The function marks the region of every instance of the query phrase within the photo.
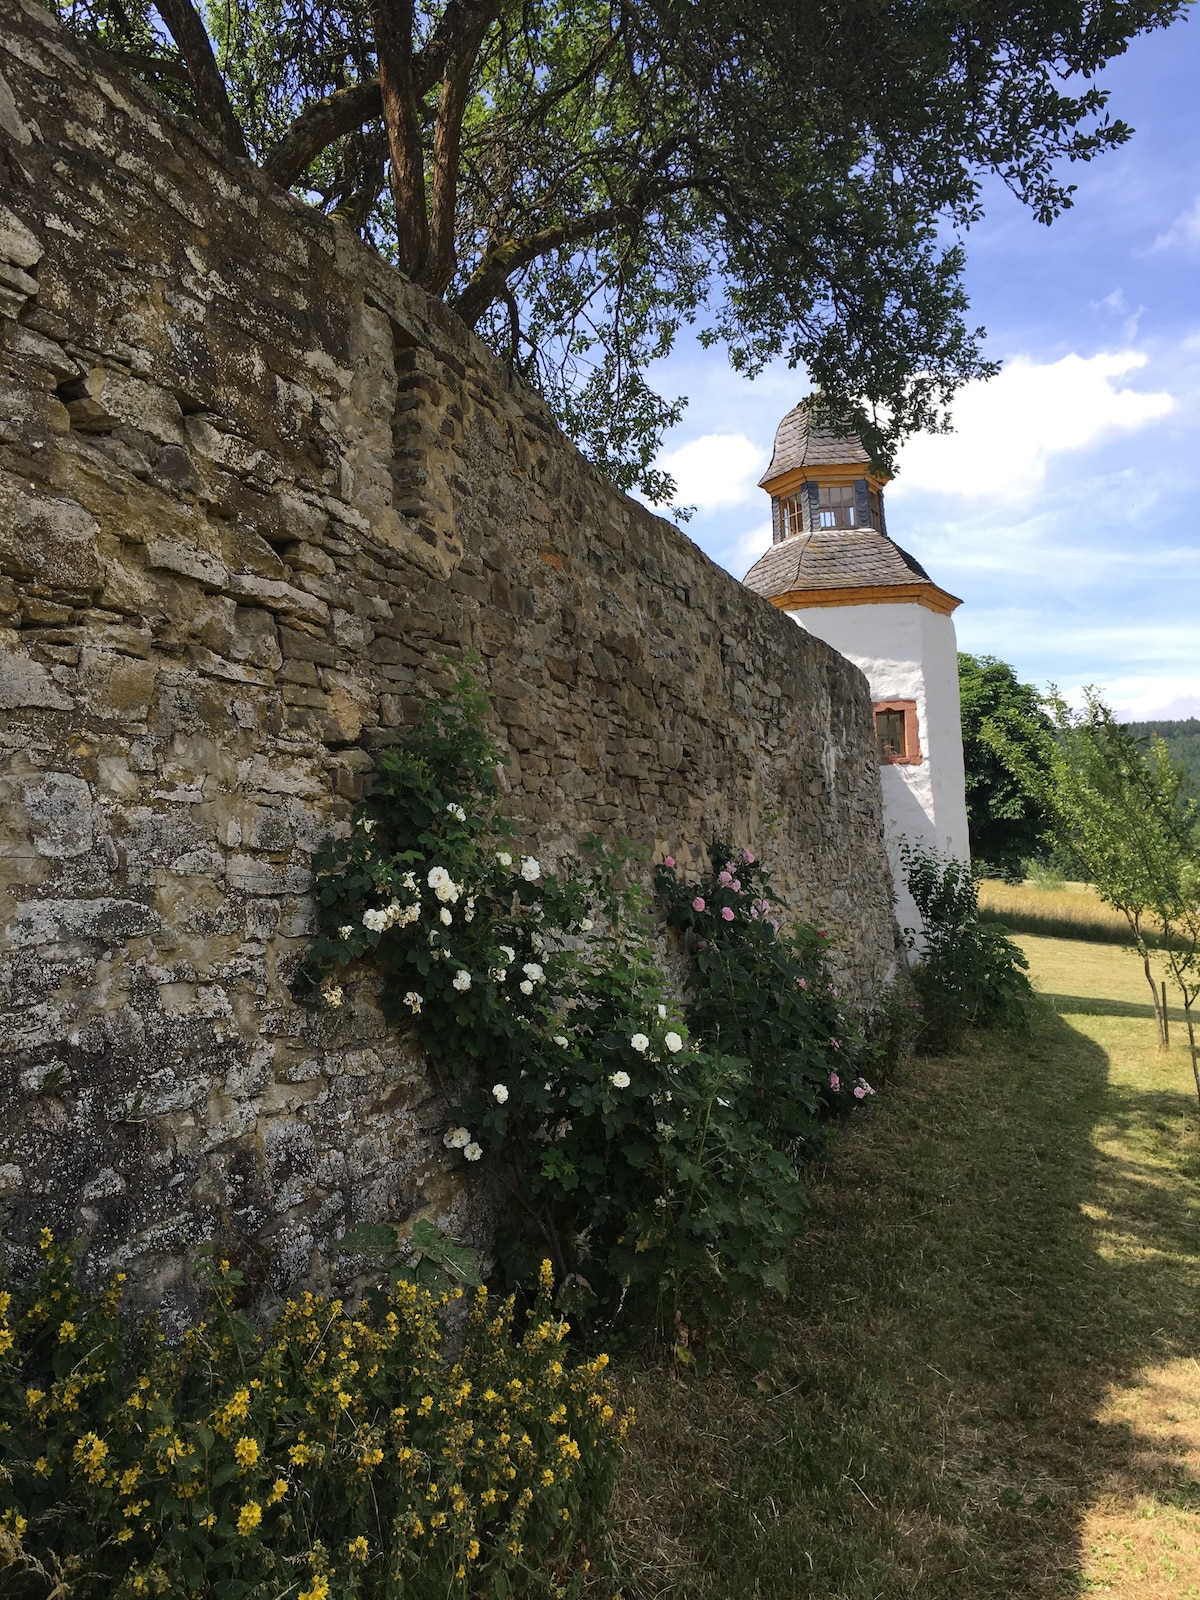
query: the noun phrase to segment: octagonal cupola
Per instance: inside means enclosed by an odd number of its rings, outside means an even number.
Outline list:
[[[744,577],[746,585],[788,613],[817,606],[909,601],[947,615],[961,602],[932,581],[918,561],[888,538],[883,493],[890,476],[875,465],[857,436],[838,433],[815,421],[811,401],[806,399],[786,414],[776,432],[771,462],[759,485],[772,497],[772,545]]]
[[[882,491],[889,477],[878,470],[857,438],[838,434],[814,421],[810,400],[803,401],[784,417],[776,432],[772,460],[759,485],[771,495],[774,542],[817,530],[869,528],[885,533]]]

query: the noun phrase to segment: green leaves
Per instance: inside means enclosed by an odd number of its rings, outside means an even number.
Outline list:
[[[883,465],[911,430],[945,428],[947,406],[963,381],[993,371],[967,318],[961,238],[982,213],[983,178],[995,173],[1046,223],[1070,206],[1073,189],[1061,176],[1064,161],[1087,161],[1130,136],[1090,77],[1139,33],[1166,25],[1183,10],[1182,0],[1119,0],[1109,5],[921,0],[895,7],[854,0],[778,0],[768,8],[746,0],[642,0],[616,7],[601,0],[527,0],[523,5],[349,0],[206,0],[204,12],[230,116],[271,176],[342,219],[458,309],[512,368],[545,394],[568,433],[614,481],[662,503],[675,487],[654,459],[686,401],[654,391],[649,374],[685,328],[697,326],[703,343],[725,345],[735,370],[752,374],[779,356],[804,367],[835,418],[854,428]],[[178,107],[199,114],[211,96],[144,0],[54,0],[59,16],[80,35],[121,56]],[[402,124],[384,128],[376,27],[413,78]],[[412,153],[412,195],[389,191],[389,138]],[[446,224],[447,251],[409,261],[412,239]]]
[[[901,854],[908,888],[922,920],[923,942],[912,976],[921,1007],[918,1046],[929,1055],[953,1050],[969,1027],[1027,1027],[1032,988],[1026,974],[1028,959],[1000,927],[981,920],[975,883],[969,866],[955,859],[945,859],[926,847],[901,843]],[[917,941],[909,929],[910,947]]]

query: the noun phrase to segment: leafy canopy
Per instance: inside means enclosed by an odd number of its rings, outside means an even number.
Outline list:
[[[656,394],[646,375],[685,324],[698,323],[703,341],[725,345],[735,368],[751,374],[777,355],[806,366],[831,420],[855,427],[883,464],[910,429],[944,425],[946,402],[965,379],[991,370],[964,319],[962,232],[981,215],[982,178],[995,173],[1046,223],[1072,202],[1060,160],[1087,160],[1127,139],[1130,129],[1111,118],[1093,76],[1137,34],[1169,24],[1184,0],[778,0],[327,0],[47,0],[76,32],[119,54],[238,153],[358,229],[418,283],[445,299],[551,401],[569,434],[619,483],[665,499],[674,485],[651,465],[660,439],[685,402]]]
[[[972,858],[978,865],[1009,879],[1022,877],[1024,861],[1045,854],[1044,838],[1051,818],[1035,782],[1025,776],[1025,766],[1030,765],[1041,775],[1046,769],[1045,742],[1052,725],[1033,686],[1018,681],[1014,668],[992,656],[977,657],[960,651],[958,660],[966,797]],[[1018,768],[1002,756],[996,745],[996,736],[1023,752],[1024,764]]]

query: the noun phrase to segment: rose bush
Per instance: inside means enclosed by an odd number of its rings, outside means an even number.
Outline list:
[[[695,963],[688,1005],[682,1007],[666,978],[649,905],[629,872],[629,855],[589,838],[583,855],[552,871],[511,847],[513,829],[498,812],[497,753],[483,731],[486,703],[465,671],[449,697],[431,702],[401,747],[384,755],[373,792],[355,810],[347,836],[330,842],[318,858],[320,931],[296,987],[315,1004],[342,1005],[347,968],[369,956],[384,979],[384,1003],[413,1027],[444,1084],[454,1119],[442,1142],[471,1164],[486,1160],[511,1197],[498,1248],[509,1281],[525,1281],[547,1248],[573,1305],[608,1319],[620,1305],[669,1321],[682,1305],[696,1319],[785,1284],[784,1256],[804,1208],[800,1172],[827,1113],[867,1092],[854,1066],[860,1041],[826,975],[822,938],[809,930],[779,931],[783,912],[760,865],[719,845],[710,878],[686,888],[666,865],[656,883]]]

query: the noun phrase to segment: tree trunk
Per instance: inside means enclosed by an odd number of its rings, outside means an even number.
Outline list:
[[[1166,1004],[1166,987],[1164,979],[1161,994],[1158,984],[1153,975],[1149,953],[1143,948],[1143,967],[1146,979],[1151,991],[1160,1049],[1165,1051],[1169,1046],[1169,1040]]]
[[[398,266],[411,280],[420,282],[428,260],[430,244],[420,104],[413,52],[414,0],[373,0],[372,9],[383,115],[388,140],[391,170],[391,187],[396,217]]]
[[[248,153],[243,132],[231,105],[213,53],[212,44],[200,14],[189,0],[155,0],[155,4],[186,64],[194,95],[198,120],[236,155],[246,157]]]
[[[1185,1016],[1187,1028],[1192,1069],[1199,1103],[1200,1101],[1200,1050],[1197,1045],[1192,1008],[1192,1002],[1196,996],[1189,997],[1185,991],[1184,996]]]

